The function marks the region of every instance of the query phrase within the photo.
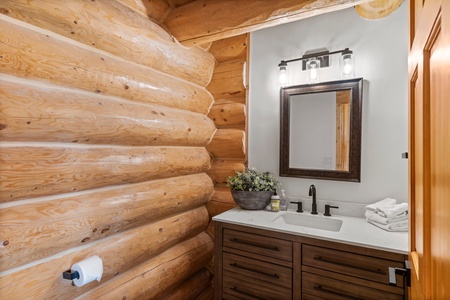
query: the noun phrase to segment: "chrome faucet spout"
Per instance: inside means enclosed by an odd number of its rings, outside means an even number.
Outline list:
[[[311,214],[318,214],[317,210],[316,193],[316,189],[314,185],[311,185],[309,189],[309,196],[312,196],[312,209]]]

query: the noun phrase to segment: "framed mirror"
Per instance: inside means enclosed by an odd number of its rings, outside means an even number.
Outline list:
[[[280,177],[294,177],[345,181],[360,182],[361,157],[362,95],[362,78],[295,86],[281,88],[280,157]]]

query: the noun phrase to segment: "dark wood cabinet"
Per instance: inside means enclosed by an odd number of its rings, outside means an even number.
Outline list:
[[[278,300],[287,299],[406,299],[403,278],[398,276],[397,280],[398,286],[389,286],[389,267],[404,267],[405,255],[340,243],[292,235],[220,222],[215,222],[215,293],[216,299],[274,299]]]

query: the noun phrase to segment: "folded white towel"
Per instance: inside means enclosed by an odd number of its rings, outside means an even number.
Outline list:
[[[375,213],[370,211],[366,211],[365,214],[366,219],[369,221],[377,222],[381,224],[388,224],[408,219],[408,211],[406,211],[398,215],[393,218],[387,218],[382,216],[375,212]]]
[[[406,220],[392,223],[388,224],[381,224],[377,222],[372,222],[374,221],[367,220],[369,223],[374,225],[378,227],[387,231],[394,232],[407,232],[408,230],[408,221]]]
[[[376,212],[381,216],[384,217],[391,219],[404,213],[408,211],[408,203],[399,203],[401,204],[396,204],[384,206],[377,206]]]
[[[368,211],[375,212],[377,211],[377,207],[381,207],[391,205],[396,204],[396,199],[388,198],[386,198],[377,202],[366,206],[365,209]]]

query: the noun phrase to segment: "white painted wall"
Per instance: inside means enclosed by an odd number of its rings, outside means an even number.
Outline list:
[[[254,32],[251,34],[250,61],[249,130],[249,166],[279,174],[279,142],[280,104],[277,65],[281,60],[299,57],[307,50],[325,47],[332,51],[348,47],[353,50],[356,58],[356,77],[364,77],[361,182],[357,183],[284,177],[280,178],[287,195],[298,197],[308,197],[308,188],[313,183],[317,189],[317,198],[320,200],[367,204],[390,196],[402,202],[407,202],[407,160],[401,158],[401,153],[408,150],[407,65],[408,38],[407,21],[407,5],[406,0],[402,6],[389,16],[380,20],[368,21],[361,18],[352,8]],[[321,81],[339,80],[338,55],[334,55],[331,67],[327,68],[321,75]],[[304,74],[294,76],[291,71],[290,77],[291,85],[306,83]],[[290,72],[293,65],[289,64]]]

